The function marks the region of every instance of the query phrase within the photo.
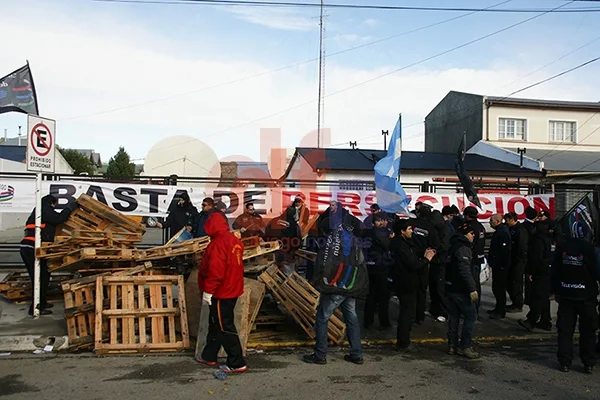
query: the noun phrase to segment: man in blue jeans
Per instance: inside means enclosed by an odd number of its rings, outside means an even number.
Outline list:
[[[451,241],[450,258],[446,273],[446,289],[449,305],[448,343],[449,347],[448,354],[453,355],[457,354],[473,360],[480,357],[472,348],[472,340],[477,316],[476,305],[479,299],[476,282],[471,271],[472,252],[471,248],[474,237],[474,230],[471,224],[466,223],[459,226]],[[459,329],[461,315],[465,317],[459,341]]]
[[[360,221],[343,208],[340,202],[332,202],[325,217],[319,224],[319,228],[326,236],[326,244],[319,250],[316,263],[314,283],[315,287],[320,293],[320,301],[317,309],[315,326],[316,336],[316,342],[313,353],[303,357],[304,362],[323,365],[326,361],[328,342],[328,321],[338,307],[341,309],[346,327],[347,338],[350,345],[350,351],[343,359],[356,364],[363,364],[362,347],[360,337],[360,327],[356,309],[356,297],[362,298],[367,295],[369,288],[369,278],[365,259],[362,250],[362,244],[358,238],[360,230]]]

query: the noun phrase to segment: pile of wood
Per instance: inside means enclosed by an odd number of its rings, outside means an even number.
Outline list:
[[[22,302],[30,302],[33,290],[31,281],[27,272],[19,271],[2,271],[0,274],[0,296],[10,301],[19,303]],[[62,298],[61,282],[73,278],[73,273],[62,273],[52,274],[50,278],[50,283],[47,294],[47,300],[54,300]]]
[[[319,303],[320,293],[303,278],[294,271],[288,277],[276,266],[271,266],[264,272],[260,276],[261,281],[265,283],[270,292],[286,309],[294,319],[303,329],[312,340],[316,337],[314,327],[316,320],[317,307]],[[345,326],[341,312],[338,309],[329,319],[329,340],[336,344],[340,343],[344,340],[345,334]]]

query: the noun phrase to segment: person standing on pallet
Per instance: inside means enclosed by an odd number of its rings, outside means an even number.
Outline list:
[[[315,322],[316,342],[313,353],[303,357],[304,362],[323,365],[326,361],[328,342],[328,321],[339,306],[343,314],[350,350],[349,354],[345,356],[344,360],[357,364],[363,364],[362,348],[360,336],[360,326],[356,310],[356,298],[365,298],[369,289],[369,278],[361,241],[358,237],[360,233],[360,221],[343,208],[340,202],[331,202],[328,212],[328,216],[321,221],[318,229],[327,234],[326,243],[318,252],[315,273],[314,286],[321,293]]]
[[[52,195],[45,195],[41,201],[42,206],[41,229],[41,242],[53,242],[57,226],[67,221],[70,214],[74,211],[77,206],[77,202],[72,202],[60,213],[56,212],[57,198]],[[35,267],[35,207],[27,220],[24,233],[24,238],[21,242],[20,247],[20,251],[21,257],[27,269],[31,282],[35,281],[34,275]],[[54,306],[46,301],[46,296],[50,281],[50,273],[49,273],[46,259],[40,259],[40,315],[48,315],[53,313],[49,309]],[[32,303],[29,309],[29,315],[33,315],[33,297]]]
[[[218,213],[212,213],[203,227],[211,240],[202,257],[198,272],[198,282],[200,291],[202,295],[202,302],[210,307],[209,322],[209,330],[205,347],[202,352],[200,357],[196,357],[196,362],[209,366],[216,366],[219,351],[222,346],[227,354],[226,364],[219,366],[224,373],[236,373],[245,372],[248,368],[244,359],[241,345],[234,321],[234,310],[237,300],[244,293],[244,273],[243,260],[244,244],[230,231],[226,220]]]

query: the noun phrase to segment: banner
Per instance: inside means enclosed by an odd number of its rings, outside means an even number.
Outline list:
[[[309,189],[289,188],[225,188],[208,185],[197,187],[110,183],[99,181],[43,181],[42,195],[52,194],[58,198],[58,209],[63,208],[69,201],[73,201],[82,194],[86,194],[126,215],[165,217],[170,206],[175,204],[180,193],[187,191],[193,204],[199,209],[203,198],[211,197],[216,201],[223,201],[227,206],[226,214],[233,219],[243,212],[244,204],[248,202],[254,203],[256,211],[266,217],[280,216],[296,197],[301,197],[312,214],[323,212],[333,200],[338,201],[355,216],[362,219],[368,215],[370,206],[377,202],[375,191],[361,191],[341,190],[326,187]],[[524,210],[530,205],[537,210],[546,210],[554,217],[554,195],[538,195],[526,196],[514,194],[480,194],[482,209],[479,219],[483,222],[488,220],[493,213],[504,214],[508,212],[515,212],[521,220],[525,218]],[[34,207],[35,199],[35,180],[0,179],[0,213],[30,213]],[[455,205],[461,210],[470,204],[462,194],[409,193],[406,195],[412,199],[412,204],[423,201],[439,211],[445,205]]]
[[[29,65],[28,64],[0,79],[0,114],[8,112],[17,112],[38,115],[37,97]]]

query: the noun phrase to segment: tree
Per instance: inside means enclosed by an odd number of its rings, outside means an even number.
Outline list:
[[[107,170],[105,174],[106,177],[112,179],[121,179],[130,178],[135,176],[135,164],[130,162],[130,157],[123,147],[120,147],[118,151],[115,156],[110,159],[108,165]]]
[[[78,151],[74,149],[65,149],[57,146],[57,148],[61,154],[65,159],[70,166],[74,169],[74,174],[86,173],[92,176],[95,172],[95,168],[90,159],[83,154]]]

